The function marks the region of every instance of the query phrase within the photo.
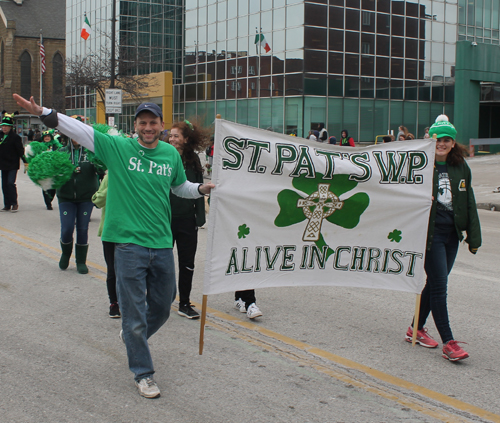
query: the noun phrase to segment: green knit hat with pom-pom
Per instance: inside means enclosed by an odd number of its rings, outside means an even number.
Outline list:
[[[449,123],[449,117],[443,114],[437,117],[435,123],[431,126],[429,130],[429,134],[432,138],[437,139],[445,137],[449,137],[454,140],[456,139],[457,131],[453,124]]]

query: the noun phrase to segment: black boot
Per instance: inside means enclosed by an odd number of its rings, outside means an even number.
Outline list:
[[[88,249],[88,244],[84,245],[75,244],[75,254],[76,260],[77,272],[81,274],[87,274],[88,272],[88,268],[86,265],[86,261]]]
[[[63,243],[61,240],[60,242],[62,253],[59,263],[59,266],[61,270],[65,270],[68,268],[73,248],[73,241],[72,241],[68,243]]]

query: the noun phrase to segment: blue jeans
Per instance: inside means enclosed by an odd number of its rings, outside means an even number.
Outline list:
[[[85,245],[88,243],[88,229],[92,211],[94,206],[92,202],[63,202],[59,204],[61,227],[61,241],[64,243],[69,243],[73,241],[73,234],[75,227],[75,222],[77,235],[76,240],[76,244]]]
[[[14,170],[2,170],[1,172],[2,186],[2,190],[4,198],[4,206],[9,207],[17,205],[17,194],[16,183],[15,185],[18,170],[16,169]]]
[[[136,381],[154,374],[154,369],[148,343],[148,339],[161,328],[161,327],[169,318],[171,306],[175,298],[176,292],[175,266],[172,249],[152,249],[129,243],[125,244],[117,243],[115,247],[115,268],[118,299],[122,316],[122,322],[123,336],[126,346],[130,370],[134,373]]]
[[[427,276],[426,284],[421,294],[420,313],[418,329],[422,329],[431,311],[439,334],[444,344],[454,338],[450,327],[447,306],[447,290],[448,276],[453,266],[457,254],[459,242],[457,234],[454,228],[450,232],[445,232],[435,231],[431,249],[427,251],[425,262],[425,269]]]

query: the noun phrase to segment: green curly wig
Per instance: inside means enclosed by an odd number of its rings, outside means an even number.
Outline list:
[[[42,154],[39,154],[32,158],[29,164],[28,171],[28,175],[32,181],[46,191],[50,189],[57,189],[63,186],[71,177],[76,167],[71,162],[67,153],[56,151],[49,151]]]

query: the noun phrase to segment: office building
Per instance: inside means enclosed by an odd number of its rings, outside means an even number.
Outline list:
[[[174,83],[182,83],[182,61],[183,51],[182,46],[183,28],[182,21],[183,13],[182,0],[142,0],[132,1],[114,0],[116,4],[115,42],[117,63],[115,73],[118,79],[122,74],[133,75],[143,75],[168,71],[172,73]],[[66,0],[66,20],[67,54],[68,59],[92,57],[110,57],[112,41],[111,37],[113,0]],[[85,100],[83,87],[68,87],[66,107],[70,113],[83,114]],[[116,116],[116,122],[124,131],[131,131],[136,102],[123,106],[123,113]],[[95,92],[87,95],[86,103],[92,121],[97,119]],[[91,27],[91,36],[85,41],[81,38],[80,33],[86,14]]]
[[[457,99],[474,102],[470,106],[477,107],[477,119],[458,128],[471,135],[479,128],[479,92],[484,101],[498,100],[497,86],[483,82],[500,82],[498,62],[499,48],[499,2],[492,0],[419,0],[408,1],[374,0],[218,0],[185,0],[185,65],[184,84],[175,88],[174,96],[177,100],[174,111],[179,116],[199,115],[209,124],[218,112],[226,119],[279,132],[306,136],[309,130],[321,122],[325,123],[331,135],[339,136],[342,129],[347,129],[357,141],[373,141],[377,135],[385,134],[403,124],[418,137],[423,137],[425,127],[430,126],[437,115],[445,112],[453,123],[464,115],[456,116]],[[468,79],[464,87],[456,83],[457,74],[469,60],[474,60],[477,71],[490,79]],[[263,34],[271,49],[268,53],[261,45],[255,44],[257,34]],[[484,104],[480,110],[491,110],[492,106]],[[474,85],[473,93],[466,93],[470,84]]]

